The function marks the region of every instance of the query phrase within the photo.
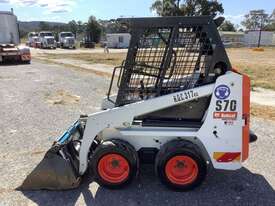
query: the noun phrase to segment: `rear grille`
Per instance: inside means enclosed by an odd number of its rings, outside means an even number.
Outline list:
[[[74,40],[73,39],[69,39],[68,43],[69,41],[69,44],[74,44]]]
[[[186,89],[193,88],[201,75],[205,75],[207,64],[207,62],[211,61],[211,56],[213,49],[210,41],[203,30],[201,26],[196,26],[192,27],[180,27],[175,29],[170,27],[154,29],[146,29],[135,46],[136,51],[131,63],[127,65],[123,74],[124,76],[122,79],[128,82],[120,87],[120,95],[119,104],[125,104],[167,94]]]
[[[213,83],[216,78],[212,76],[215,67],[221,65],[225,71],[231,68],[229,60],[226,54],[217,30],[215,23],[211,17],[168,17],[164,18],[148,18],[124,19],[123,21],[131,27],[131,39],[127,57],[120,73],[118,81],[118,86],[119,90],[115,104],[119,106],[168,94],[197,87],[209,83]]]
[[[54,44],[54,39],[47,39],[47,43],[50,44]]]

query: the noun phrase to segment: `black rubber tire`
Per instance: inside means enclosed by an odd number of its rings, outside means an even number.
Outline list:
[[[139,168],[139,162],[138,155],[136,151],[133,146],[131,146],[128,142],[116,139],[112,139],[101,143],[102,144],[98,145],[93,154],[89,168],[91,170],[89,174],[93,173],[95,181],[101,185],[102,186],[112,189],[118,189],[123,187],[131,183],[132,181],[137,175]],[[109,182],[105,181],[100,175],[98,171],[98,164],[101,158],[105,155],[109,154],[112,153],[118,154],[124,157],[127,161],[130,169],[128,178],[122,182],[120,183],[116,183],[116,184]]]
[[[23,64],[31,64],[31,60],[27,60],[29,61],[23,61]]]
[[[196,145],[191,142],[183,140],[173,140],[169,142],[162,146],[156,157],[155,167],[156,171],[157,174],[162,183],[166,185],[168,187],[174,190],[181,191],[186,191],[191,190],[195,188],[201,184],[204,180],[206,176],[207,172],[207,164],[203,157],[202,157],[201,153],[199,149]],[[195,180],[191,183],[184,185],[172,183],[168,178],[165,172],[165,167],[167,163],[172,157],[176,156],[177,155],[183,155],[187,156],[191,158],[197,163],[198,169],[198,174]]]

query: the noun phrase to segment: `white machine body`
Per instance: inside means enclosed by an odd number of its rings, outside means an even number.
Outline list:
[[[135,147],[137,152],[142,148],[154,148],[158,149],[167,142],[174,139],[183,139],[188,140],[199,146],[204,157],[215,169],[235,170],[241,168],[242,162],[247,159],[248,147],[247,135],[245,131],[249,128],[249,116],[245,112],[243,99],[249,100],[249,94],[245,94],[244,87],[245,76],[234,72],[227,72],[226,74],[219,77],[214,84],[210,84],[170,94],[147,100],[137,102],[120,107],[115,107],[109,102],[108,104],[105,99],[102,106],[105,110],[88,116],[82,141],[79,157],[80,161],[79,170],[79,174],[84,174],[88,165],[88,154],[95,137],[105,140],[115,138],[125,140]],[[175,127],[146,127],[134,122],[135,117],[191,101],[203,97],[212,95],[208,110],[205,113],[201,128]]]

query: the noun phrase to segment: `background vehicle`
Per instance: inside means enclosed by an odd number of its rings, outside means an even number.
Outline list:
[[[71,48],[75,49],[76,47],[76,40],[74,34],[71,32],[61,32],[60,34],[59,32],[58,38],[59,40],[60,48]]]
[[[91,41],[92,40],[88,37],[90,36],[87,36],[83,38],[81,42],[80,40],[80,47],[83,48],[81,47],[86,48],[95,48],[95,42]]]
[[[250,132],[250,81],[248,77],[235,71],[232,67],[218,32],[217,27],[223,22],[221,18],[215,20],[210,16],[199,17],[169,17],[121,19],[123,23],[130,26],[131,34],[130,46],[126,59],[121,66],[115,68],[107,95],[102,104],[102,111],[88,115],[83,115],[61,136],[57,139],[42,161],[27,178],[21,188],[30,189],[68,189],[78,187],[81,178],[87,170],[91,170],[95,180],[101,185],[111,188],[120,188],[131,182],[138,173],[140,163],[150,163],[155,164],[156,172],[161,182],[171,188],[179,190],[190,190],[200,185],[204,180],[210,168],[226,170],[236,170],[241,168],[243,162],[248,159],[249,143],[255,140]],[[117,88],[114,95],[111,94],[115,79]],[[153,37],[154,41],[147,41]]]
[[[10,60],[11,61],[19,61],[27,63],[30,63],[31,59],[30,49],[27,47],[23,46],[19,46],[20,41],[19,36],[19,31],[18,27],[17,18],[13,13],[13,11],[9,12],[5,11],[0,11],[0,63],[6,61]]]
[[[41,43],[40,47],[44,49],[46,48],[51,49],[56,49],[56,43],[53,33],[49,31],[41,31],[39,34],[39,42]]]
[[[28,40],[27,44],[29,47],[33,47],[36,48],[40,47],[39,36],[37,35],[40,35],[36,32],[30,32],[28,35]]]

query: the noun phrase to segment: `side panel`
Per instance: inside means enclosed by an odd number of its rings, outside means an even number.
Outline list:
[[[11,13],[9,12],[0,12],[0,44],[13,44],[18,45],[19,43],[19,34],[17,22],[17,17]]]
[[[245,124],[243,128],[242,139],[242,161],[243,161],[247,160],[249,153],[249,146],[250,124],[249,126],[250,122],[250,80],[248,76],[244,75],[243,76],[243,85],[242,89],[243,95],[243,106],[242,104],[243,110],[243,119],[245,120]]]
[[[243,107],[242,94],[243,82],[242,75],[231,72],[228,72],[227,74],[218,78],[213,93],[207,116],[205,121],[198,133],[198,137],[204,145],[210,156],[214,168],[233,170],[241,167],[241,156],[243,148],[243,128],[244,124],[243,117]]]
[[[116,133],[116,138],[122,138],[132,143],[137,150],[143,146],[147,147],[159,147],[167,141],[175,138],[188,137],[193,138],[197,137],[205,148],[212,163],[214,168],[232,170],[241,168],[241,157],[243,150],[243,128],[245,124],[243,117],[243,99],[242,97],[243,79],[242,75],[232,72],[227,72],[226,74],[218,78],[215,85],[209,85],[168,95],[115,108],[103,111],[89,116],[87,121],[82,143],[83,145],[80,150],[80,175],[86,171],[88,158],[88,153],[94,138],[98,135],[103,135],[104,139],[110,138]],[[164,128],[162,132],[160,128],[149,128],[139,127],[131,125],[134,117],[183,103],[188,102],[201,97],[207,96],[212,94],[210,105],[207,112],[205,120],[202,126],[199,130],[194,130],[186,128]],[[107,135],[107,129],[118,128],[112,135],[111,129]],[[195,94],[189,99],[187,93]]]
[[[181,138],[189,140],[193,142],[197,139],[203,146],[208,154],[204,155],[206,159],[211,161],[215,169],[235,170],[240,168],[242,160],[248,156],[249,126],[248,121],[243,120],[246,115],[249,114],[249,86],[247,83],[248,79],[239,74],[231,72],[228,72],[227,74],[217,79],[205,121],[200,129],[184,128],[165,128],[143,127],[136,127],[112,129],[106,129],[101,133],[103,139],[120,138],[129,142],[138,150],[143,147],[151,147],[159,149],[161,145],[165,144],[167,142],[180,137]]]

